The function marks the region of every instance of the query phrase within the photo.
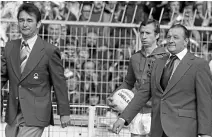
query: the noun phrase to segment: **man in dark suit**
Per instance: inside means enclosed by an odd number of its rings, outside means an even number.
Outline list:
[[[197,137],[198,135],[202,137],[210,137],[211,133],[212,109],[212,101],[211,97],[212,85],[212,79],[208,63],[204,60],[200,58],[196,57],[187,50],[187,46],[189,43],[189,35],[188,31],[183,25],[178,24],[171,27],[168,32],[167,37],[168,44],[167,48],[171,55],[157,60],[154,65],[151,76],[151,80],[144,83],[143,84],[133,99],[129,104],[120,117],[113,126],[113,132],[119,133],[123,126],[131,122],[131,121],[149,99],[152,96],[152,112],[151,133],[151,137]],[[168,71],[170,73],[168,76]]]
[[[157,41],[159,37],[160,31],[160,27],[159,22],[153,19],[149,19],[141,23],[140,28],[139,26],[139,31],[142,44],[142,49],[137,52],[133,54],[129,62],[129,65],[126,77],[124,81],[121,85],[121,86],[116,89],[112,94],[116,92],[117,90],[122,89],[128,89],[132,90],[135,86],[135,92],[139,92],[140,87],[145,81],[149,81],[150,77],[150,73],[153,65],[155,61],[157,58],[161,58],[168,55],[164,48],[165,47],[160,47],[157,45]],[[143,137],[147,135],[148,133],[140,124],[144,124],[141,120],[142,116],[146,115],[150,115],[151,111],[151,106],[148,104],[151,104],[151,100],[150,102],[148,102],[146,106],[142,108],[140,112],[131,123],[132,127],[131,128],[130,127],[131,137]],[[112,102],[113,102],[112,97],[109,97],[109,106],[114,107],[115,107]],[[139,124],[138,123],[137,126],[135,121],[137,121],[140,119]]]
[[[59,49],[43,40],[37,35],[38,30],[41,24],[41,15],[38,8],[29,3],[25,3],[20,6],[17,15],[19,28],[23,38],[19,39],[10,41],[6,44],[5,51],[1,59],[1,86],[2,88],[9,79],[9,98],[7,104],[5,122],[6,120],[7,124],[5,131],[6,137],[41,137],[45,126],[53,125],[53,115],[51,99],[51,94],[52,86],[56,94],[58,107],[58,113],[60,116],[61,123],[63,128],[70,125],[70,110],[68,100],[68,96],[66,82],[64,75],[64,71],[60,57]]]

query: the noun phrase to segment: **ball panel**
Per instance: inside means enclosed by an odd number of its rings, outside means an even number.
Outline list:
[[[132,99],[134,97],[134,93],[130,90],[126,89],[122,89],[118,90],[114,93],[113,98],[113,104],[117,105],[117,107],[115,109],[119,111],[120,112],[121,112],[125,109],[128,104]]]

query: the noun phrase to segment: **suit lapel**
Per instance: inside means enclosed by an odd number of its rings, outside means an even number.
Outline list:
[[[156,70],[156,84],[158,88],[162,93],[163,91],[163,89],[161,87],[160,82],[162,74],[165,64],[169,57],[170,56],[165,56],[165,57],[161,59],[158,63]]]
[[[39,36],[36,41],[30,54],[25,67],[23,71],[21,76],[21,80],[19,81],[21,81],[34,69],[41,59],[43,57],[44,53],[44,46],[41,38]]]
[[[163,94],[164,95],[171,90],[171,89],[175,84],[176,86],[176,84],[182,77],[190,67],[191,65],[189,61],[195,57],[193,56],[189,51],[181,61],[174,72],[165,90]]]
[[[20,79],[21,72],[20,71],[20,52],[17,51],[20,51],[21,39],[18,39],[17,42],[15,42],[17,41],[13,42],[18,44],[13,45],[13,48],[10,54],[12,55],[10,57],[13,70],[18,79]]]

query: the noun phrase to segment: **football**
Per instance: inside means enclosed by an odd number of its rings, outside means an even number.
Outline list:
[[[119,89],[121,90],[117,90],[114,94],[112,98],[113,98],[113,102],[112,103],[116,105],[117,105],[114,109],[121,113],[125,109],[128,104],[132,99],[134,97],[134,93],[130,90],[126,89]]]

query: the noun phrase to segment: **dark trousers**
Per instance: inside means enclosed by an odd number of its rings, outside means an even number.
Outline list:
[[[44,127],[35,127],[31,126],[29,127],[25,125],[23,114],[22,114],[20,110],[15,120],[11,125],[7,124],[5,129],[5,133],[6,137],[41,137],[44,130]]]
[[[168,137],[165,133],[164,131],[162,137]]]

